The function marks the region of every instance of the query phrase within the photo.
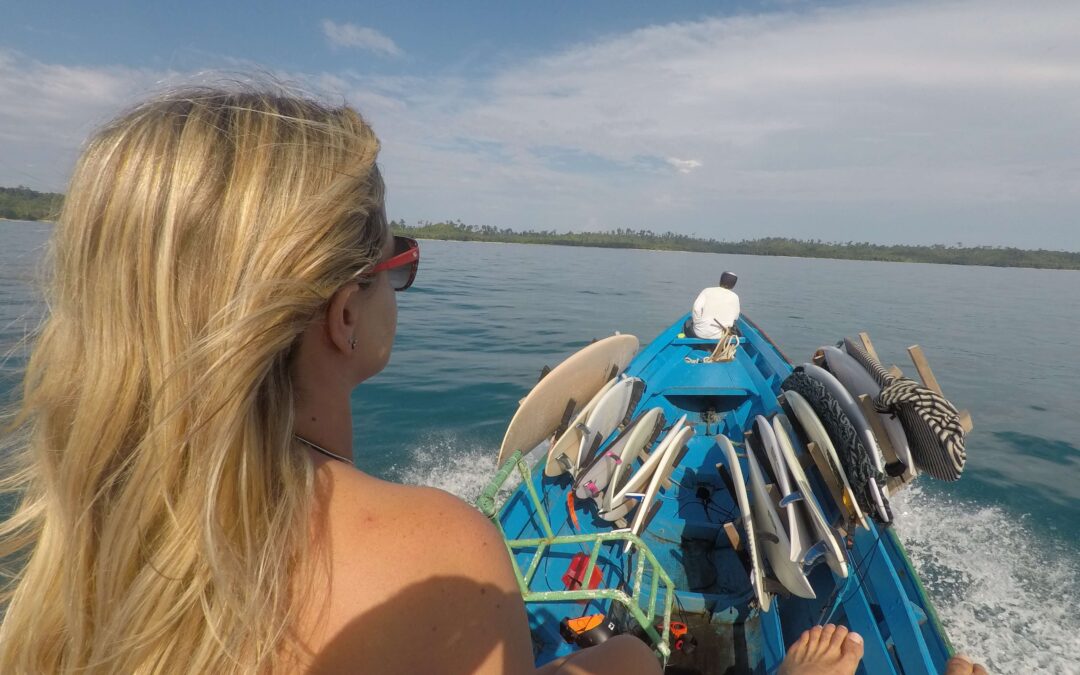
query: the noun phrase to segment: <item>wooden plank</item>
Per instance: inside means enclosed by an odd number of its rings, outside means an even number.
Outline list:
[[[733,550],[737,551],[741,551],[741,538],[733,522],[728,522],[722,525]]]
[[[965,410],[961,410],[959,413],[959,422],[965,433],[970,433],[973,428],[973,420],[969,411]]]
[[[916,370],[925,387],[943,396],[941,388],[937,381],[921,348],[919,345],[913,345],[907,349]]]
[[[862,394],[857,397],[857,401],[864,415],[868,422],[882,452],[883,457],[886,464],[890,464],[900,461],[881,420],[880,416],[875,409],[872,401],[868,395]]]
[[[842,487],[833,473],[831,468],[823,452],[815,442],[811,441],[807,443],[808,453],[812,458],[828,489],[840,514],[842,519],[846,522],[846,511],[844,507]]]
[[[888,497],[891,498],[902,489],[906,484],[901,475],[896,477],[888,477],[885,490]]]
[[[860,332],[858,335],[864,349],[870,356],[880,363],[881,361],[873,345],[867,332]]]
[[[888,368],[888,372],[895,378],[903,377],[903,373],[901,369],[895,365],[893,365]]]

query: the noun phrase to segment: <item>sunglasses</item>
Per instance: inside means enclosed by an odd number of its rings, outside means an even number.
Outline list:
[[[401,236],[394,236],[394,252],[392,256],[364,273],[364,276],[371,276],[387,270],[391,287],[396,291],[403,291],[410,287],[416,276],[420,259],[418,242],[414,239]]]

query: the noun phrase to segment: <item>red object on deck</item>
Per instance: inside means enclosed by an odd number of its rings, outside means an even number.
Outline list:
[[[588,565],[589,556],[583,553],[574,554],[567,571],[561,579],[568,590],[578,590],[582,588],[585,572]],[[595,566],[588,585],[588,589],[595,589],[599,586],[602,576],[600,569]]]

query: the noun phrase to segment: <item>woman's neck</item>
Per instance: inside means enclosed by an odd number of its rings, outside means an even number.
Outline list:
[[[308,441],[345,458],[353,460],[352,440],[353,436],[351,410],[348,395],[322,396],[313,391],[304,391],[295,406],[294,433]]]

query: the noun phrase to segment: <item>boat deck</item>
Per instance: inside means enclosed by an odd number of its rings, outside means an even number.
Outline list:
[[[817,598],[776,595],[769,612],[757,607],[749,581],[749,560],[745,550],[735,550],[723,525],[739,521],[739,510],[728,484],[730,474],[717,468],[727,464],[714,436],[722,434],[739,443],[757,415],[769,415],[781,411],[776,397],[792,366],[783,355],[750,321],[741,318],[738,326],[744,338],[732,363],[704,363],[716,342],[677,337],[683,324],[682,318],[638,354],[625,373],[645,380],[646,388],[634,414],[660,406],[669,426],[684,414],[695,432],[673,473],[671,488],[661,492],[657,507],[641,537],[676,586],[671,620],[686,623],[699,644],[693,654],[672,652],[669,673],[774,673],[788,647],[806,628],[826,621],[845,624],[865,637],[865,654],[860,671],[877,674],[939,674],[951,649],[899,541],[891,531],[873,522],[847,539],[848,579],[841,579],[822,563],[807,574]],[[552,479],[535,469],[531,479],[556,536],[610,532],[613,525],[599,517],[593,504],[576,506],[576,527],[566,500],[571,482],[567,474]],[[538,666],[575,649],[560,638],[559,625],[562,618],[612,611],[612,603],[576,601],[530,603],[528,607]],[[543,527],[524,488],[513,491],[498,515],[507,540],[543,537]],[[581,544],[548,547],[531,584],[538,591],[564,591],[563,577],[575,554],[588,553],[588,546]],[[624,555],[621,541],[603,545],[597,561],[604,589],[629,587],[639,553]],[[818,498],[829,523],[839,523],[842,516],[830,497]],[[807,471],[816,495],[829,495],[820,475],[813,469]],[[530,564],[530,549],[513,552],[522,570]]]

